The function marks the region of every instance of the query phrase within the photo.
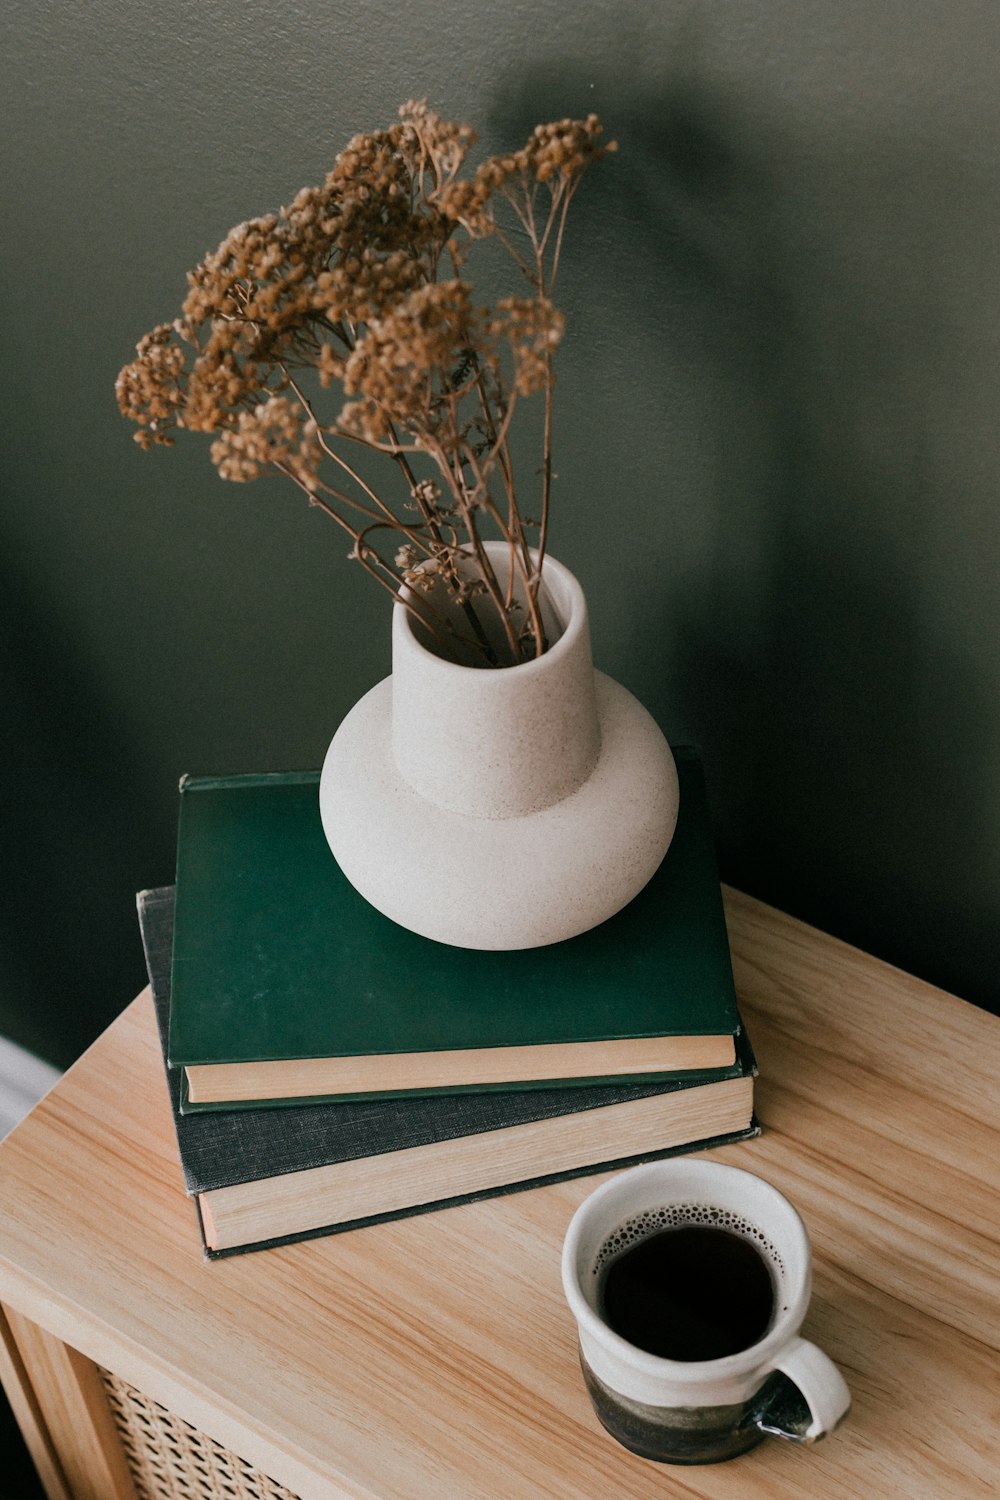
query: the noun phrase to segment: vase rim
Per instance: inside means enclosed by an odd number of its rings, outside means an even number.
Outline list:
[[[494,667],[462,664],[439,655],[420,641],[414,629],[413,615],[403,602],[397,602],[393,607],[393,632],[395,640],[405,639],[408,646],[435,663],[434,669],[448,674],[516,673],[522,676],[546,670],[570,649],[582,631],[588,630],[586,595],[578,579],[568,567],[546,551],[542,566],[543,578],[549,590],[549,604],[561,627],[559,636],[542,655],[524,662]],[[509,544],[499,540],[487,540],[482,544],[490,557],[509,555]],[[559,592],[558,597],[553,596],[550,585],[556,581]],[[531,548],[528,555],[537,558],[537,549]]]

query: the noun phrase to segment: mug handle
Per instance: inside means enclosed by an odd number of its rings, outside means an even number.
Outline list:
[[[839,1370],[824,1352],[807,1340],[795,1338],[774,1361],[771,1374],[760,1389],[753,1413],[753,1422],[765,1433],[804,1443],[811,1443],[831,1432],[845,1416],[851,1405],[850,1392]]]

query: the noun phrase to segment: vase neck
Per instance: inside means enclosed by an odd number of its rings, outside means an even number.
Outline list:
[[[442,808],[480,818],[499,819],[524,816],[557,803],[586,781],[598,759],[600,742],[586,600],[574,575],[550,557],[544,564],[544,584],[552,610],[562,626],[561,635],[541,658],[516,666],[491,669],[459,666],[436,657],[417,640],[407,609],[397,604],[393,616],[392,748],[399,771],[419,794]],[[495,568],[503,557],[493,557]]]

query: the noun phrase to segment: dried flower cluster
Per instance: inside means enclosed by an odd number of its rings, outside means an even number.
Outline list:
[[[520,151],[490,158],[466,173],[474,132],[412,101],[401,108],[398,124],[351,139],[320,187],[303,188],[287,208],[236,226],[191,274],[180,317],[147,333],[116,383],[118,403],[143,448],[172,444],[177,428],[212,433],[211,456],[222,478],[246,482],[274,469],[289,478],[352,536],[351,556],[418,616],[443,652],[464,660],[471,645],[487,665],[523,662],[546,649],[537,594],[547,541],[552,475],[552,359],[563,333],[563,318],[552,302],[568,209],[584,169],[606,151],[597,117],[539,125]],[[544,400],[543,450],[528,521],[516,485],[508,435],[518,402],[539,392]],[[472,243],[490,238],[501,244],[519,274],[520,293],[481,307],[463,270]],[[384,493],[376,493],[351,460],[357,443],[385,455],[390,480]],[[501,583],[482,544],[488,533],[509,544],[510,579]],[[339,410],[324,411],[328,391],[340,387]],[[501,628],[489,632],[482,623],[490,610]]]

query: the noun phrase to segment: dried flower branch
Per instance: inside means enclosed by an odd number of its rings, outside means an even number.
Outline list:
[[[538,126],[521,151],[489,158],[467,173],[467,156],[476,139],[471,127],[440,119],[424,101],[410,101],[390,128],[352,138],[320,187],[303,188],[287,208],[236,226],[190,275],[180,317],[147,333],[115,384],[120,411],[136,423],[142,448],[172,444],[178,428],[212,434],[211,456],[222,478],[246,483],[273,469],[290,479],[352,537],[350,556],[414,612],[443,654],[485,665],[512,665],[540,654],[546,647],[538,596],[548,533],[552,475],[553,359],[565,322],[552,301],[569,206],[585,169],[607,151],[596,116]],[[539,392],[545,402],[539,487],[531,498],[532,521],[522,512],[508,439],[519,402]],[[472,245],[490,237],[503,247],[527,287],[485,308],[462,270]],[[351,462],[352,444],[387,456],[389,487],[377,492]],[[512,562],[509,581],[501,587],[482,542],[487,533],[504,539]],[[321,408],[332,386],[344,394],[334,412]]]

